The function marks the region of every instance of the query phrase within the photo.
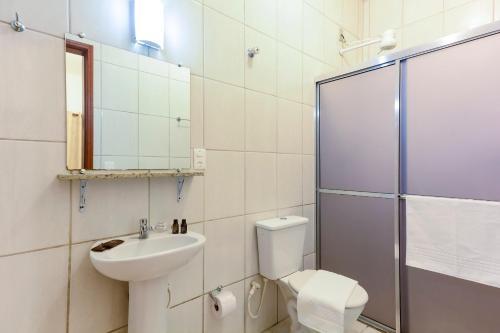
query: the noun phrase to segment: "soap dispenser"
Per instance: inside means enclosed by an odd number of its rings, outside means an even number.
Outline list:
[[[172,225],[172,234],[179,234],[179,224],[177,219],[174,219],[174,221]]]
[[[181,234],[186,234],[187,232],[187,224],[186,219],[182,219],[181,228]]]

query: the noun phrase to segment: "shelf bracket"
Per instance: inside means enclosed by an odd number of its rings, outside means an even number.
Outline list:
[[[79,212],[82,213],[84,212],[86,207],[87,191],[87,186],[88,180],[80,180],[80,186],[79,184],[80,191],[79,208]]]
[[[182,196],[182,192],[184,184],[185,178],[184,176],[177,176],[177,202],[179,202],[181,201],[183,197]]]

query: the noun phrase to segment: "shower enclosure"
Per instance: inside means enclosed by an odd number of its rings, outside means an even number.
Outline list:
[[[466,33],[444,38],[435,43],[380,58],[368,65],[336,76],[325,76],[317,80],[317,267],[355,278],[367,290],[370,298],[362,319],[387,331],[410,333],[492,333],[500,331],[500,289],[448,276],[405,266],[405,195],[415,195],[500,201],[500,23],[494,23]]]

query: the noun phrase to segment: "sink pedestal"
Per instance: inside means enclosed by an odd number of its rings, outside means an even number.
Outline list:
[[[129,281],[129,308],[128,333],[167,333],[167,319],[166,315],[167,305],[167,288],[168,284],[166,276],[154,279],[143,281]]]

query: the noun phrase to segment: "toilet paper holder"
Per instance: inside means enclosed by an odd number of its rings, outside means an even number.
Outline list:
[[[221,292],[222,292],[223,288],[222,284],[221,286],[220,284],[217,288],[211,291],[210,290],[209,296],[212,300],[214,303],[215,309],[216,311],[220,310],[218,308],[217,302],[215,298],[215,296]]]

